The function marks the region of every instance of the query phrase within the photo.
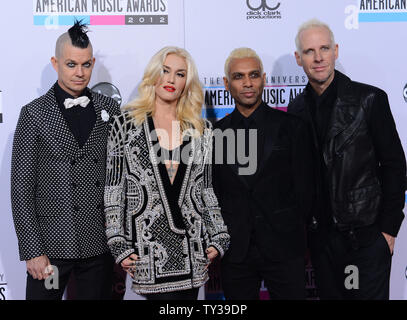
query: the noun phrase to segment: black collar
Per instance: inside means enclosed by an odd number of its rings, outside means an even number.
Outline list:
[[[58,104],[63,106],[65,99],[69,98],[73,99],[76,97],[74,97],[61,88],[57,81],[54,86],[54,91],[56,99],[58,103]],[[92,100],[92,96],[91,91],[87,88],[85,88],[83,92],[78,96],[86,96],[91,100]]]
[[[235,108],[231,115],[231,126],[232,128],[236,128],[240,126],[242,124],[248,124],[253,123],[257,126],[261,126],[265,119],[264,115],[268,106],[262,101],[258,107],[256,109],[249,117],[245,117],[245,116],[241,114],[237,107],[235,107]]]
[[[319,105],[324,101],[330,96],[335,95],[337,95],[338,85],[337,87],[338,79],[337,81],[338,75],[336,69],[335,71],[334,78],[326,90],[320,95],[317,94],[317,93],[310,84],[309,81],[306,87],[307,92],[309,97],[318,105]]]

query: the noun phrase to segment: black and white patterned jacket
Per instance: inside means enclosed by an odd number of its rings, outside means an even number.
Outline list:
[[[102,119],[101,114],[104,109],[111,117],[120,113],[119,105],[112,99],[92,92],[92,99],[97,117],[95,125],[85,145],[80,149],[60,110],[52,87],[47,93],[22,108],[14,137],[11,170],[11,196],[13,217],[19,245],[20,259],[27,260],[44,254],[53,259],[74,259],[92,257],[108,251],[103,210],[103,198],[106,162],[106,144],[109,128],[109,122]]]
[[[108,243],[112,253],[118,263],[134,252],[140,257],[136,262],[133,284],[133,290],[139,294],[159,293],[183,290],[202,286],[208,279],[208,273],[205,266],[209,263],[204,249],[213,245],[222,257],[229,245],[230,237],[224,223],[216,197],[213,191],[211,177],[212,131],[208,121],[202,137],[190,139],[191,146],[187,167],[178,201],[185,229],[180,229],[175,225],[159,170],[154,146],[156,142],[152,141],[148,120],[144,121],[142,125],[135,125],[127,111],[114,119],[108,141],[105,203]]]

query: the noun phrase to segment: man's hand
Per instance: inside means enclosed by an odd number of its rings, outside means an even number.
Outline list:
[[[135,254],[131,254],[130,256],[125,259],[121,262],[121,266],[125,272],[126,271],[132,278],[134,278],[133,271],[135,268],[135,262],[140,258]]]
[[[395,237],[392,236],[386,233],[382,232],[382,233],[386,240],[388,244],[391,254],[393,254],[394,250],[395,241]]]
[[[43,280],[47,278],[53,273],[51,265],[49,260],[47,256],[43,254],[43,256],[36,257],[26,261],[27,270],[30,275],[35,279],[39,280]]]

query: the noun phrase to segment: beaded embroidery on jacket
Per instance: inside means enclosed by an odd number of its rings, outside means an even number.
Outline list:
[[[209,122],[202,136],[191,139],[191,150],[178,201],[186,230],[177,228],[173,219],[159,171],[154,145],[157,141],[152,140],[147,120],[141,125],[135,125],[127,112],[114,119],[108,141],[106,182],[105,191],[105,208],[108,243],[117,263],[121,261],[132,253],[136,253],[140,257],[136,262],[133,284],[133,288],[136,293],[143,294],[183,290],[203,285],[209,279],[206,267],[208,262],[205,252],[206,247],[214,246],[222,257],[229,245],[229,236],[221,214],[217,199],[213,191],[211,182],[212,132]]]

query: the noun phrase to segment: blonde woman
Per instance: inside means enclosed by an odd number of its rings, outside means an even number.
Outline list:
[[[230,238],[223,220],[217,200],[212,188],[210,163],[212,155],[211,141],[212,133],[210,124],[201,117],[203,94],[195,65],[187,51],[176,47],[165,47],[155,54],[147,66],[139,90],[139,96],[127,106],[120,116],[116,116],[113,120],[108,142],[107,173],[105,192],[105,204],[108,244],[116,260],[133,278],[133,290],[151,300],[170,299],[197,300],[198,290],[208,279],[207,267],[218,255],[222,256],[228,247]]]

